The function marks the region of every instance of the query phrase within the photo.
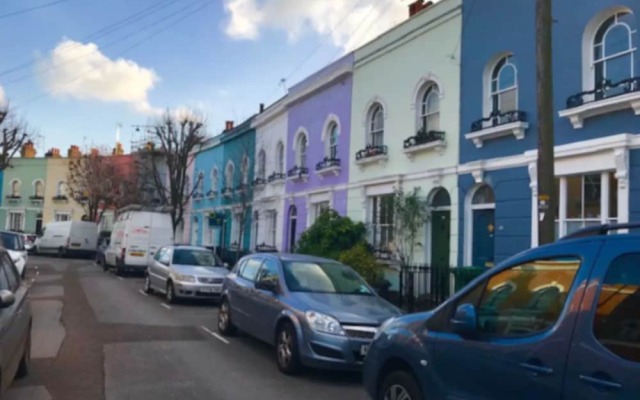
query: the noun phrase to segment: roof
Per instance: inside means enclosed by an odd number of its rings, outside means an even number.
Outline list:
[[[255,255],[266,256],[270,256],[278,258],[282,261],[296,261],[319,262],[338,262],[335,260],[309,255],[302,254],[286,253],[255,253],[250,256],[257,256]]]

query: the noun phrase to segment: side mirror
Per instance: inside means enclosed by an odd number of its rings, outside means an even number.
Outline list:
[[[457,308],[454,316],[450,323],[452,323],[454,332],[465,338],[474,338],[477,334],[477,315],[475,306],[467,303],[461,305]]]
[[[9,307],[14,304],[15,300],[15,294],[8,290],[0,290],[0,308],[5,308]]]
[[[278,288],[277,281],[273,280],[260,280],[255,283],[255,288],[261,290],[270,291],[268,292],[276,293]]]

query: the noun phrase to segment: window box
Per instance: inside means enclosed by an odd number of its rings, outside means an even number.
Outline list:
[[[294,166],[294,167],[290,169],[287,173],[287,175],[288,179],[293,180],[299,180],[306,181],[308,178],[308,168],[306,167],[302,167]]]
[[[337,177],[341,169],[341,159],[325,157],[324,159],[316,164],[316,174],[321,177],[325,175],[333,174]]]
[[[268,178],[268,183],[282,183],[286,179],[286,175],[284,173],[280,173],[274,172]]]
[[[384,249],[374,249],[373,252],[374,257],[379,260],[389,261],[393,259],[393,254],[390,250]]]
[[[264,244],[266,243],[262,243],[262,244],[256,246],[256,252],[265,253],[273,253],[278,252],[277,248],[275,246]]]
[[[217,191],[211,190],[209,190],[206,195],[207,198],[212,199],[213,199],[217,197]]]
[[[6,198],[7,199],[9,203],[17,203],[21,202],[21,196],[7,195]]]
[[[403,151],[409,158],[413,159],[414,155],[421,152],[435,149],[439,154],[443,153],[446,147],[445,132],[441,131],[425,131],[424,129],[420,129],[417,134],[406,139],[403,143]]]
[[[204,197],[204,195],[202,193],[198,192],[192,194],[192,198],[197,201],[201,201]]]
[[[369,145],[365,149],[359,150],[356,154],[356,164],[361,166],[377,162],[382,164],[388,160],[388,149],[386,145],[377,146]]]
[[[516,139],[520,140],[524,138],[525,132],[529,127],[526,112],[516,110],[503,113],[497,112],[492,112],[490,116],[476,121],[472,123],[471,129],[470,133],[465,134],[465,138],[473,141],[477,148],[481,148],[485,140],[513,135]]]
[[[68,197],[64,195],[55,195],[57,196],[53,196],[52,199],[55,202],[64,202],[68,201]]]
[[[262,178],[259,177],[259,178],[254,179],[253,184],[254,187],[258,189],[259,189],[263,188],[266,184],[267,183],[266,179]]]
[[[560,117],[569,119],[574,129],[579,129],[583,127],[584,120],[593,117],[622,110],[632,109],[636,115],[640,115],[640,77],[635,77],[615,83],[606,80],[590,91],[586,91],[575,94],[569,97],[566,102],[566,109],[558,112]]]

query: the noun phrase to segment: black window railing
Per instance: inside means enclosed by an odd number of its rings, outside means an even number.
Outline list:
[[[266,243],[263,243],[256,246],[255,251],[259,253],[271,253],[278,252],[277,248],[275,246],[271,245],[267,245]]]
[[[225,196],[229,196],[233,194],[233,189],[229,187],[226,187],[222,189],[222,195]]]
[[[213,190],[209,190],[206,195],[208,197],[215,197],[217,195],[217,191]]]
[[[356,161],[364,159],[387,154],[388,150],[387,146],[385,145],[373,146],[375,145],[367,145],[366,149],[359,150],[356,154]]]
[[[416,135],[408,138],[404,141],[403,145],[405,149],[445,139],[445,132],[432,130],[427,131],[423,128],[418,131]]]
[[[487,128],[494,127],[516,122],[527,122],[527,116],[526,112],[517,110],[503,112],[497,111],[493,111],[488,117],[477,120],[472,123],[471,128],[471,132],[476,132]]]
[[[593,90],[585,91],[569,96],[566,102],[566,107],[569,109],[593,102],[626,94],[636,92],[640,92],[640,77],[633,77],[613,83],[609,80],[604,80],[596,86]]]
[[[294,167],[290,169],[287,173],[287,176],[291,178],[297,177],[301,177],[307,175],[308,175],[308,169],[309,168],[305,167],[294,166]]]
[[[337,158],[333,158],[325,157],[324,159],[316,164],[316,171],[320,171],[326,169],[336,167],[340,167],[341,165],[341,160]]]
[[[248,185],[243,183],[236,186],[235,190],[238,192],[240,192],[244,191],[248,189]]]
[[[203,194],[199,192],[196,192],[192,194],[192,198],[196,200],[199,200],[204,198]]]
[[[35,201],[40,201],[44,200],[44,196],[38,195],[33,195],[29,197],[30,200]]]
[[[287,176],[283,173],[279,173],[275,172],[268,177],[268,181],[269,183],[277,181],[284,180],[286,177]]]
[[[21,196],[19,195],[7,195],[6,198],[10,200],[17,200],[21,199]]]
[[[266,179],[259,177],[254,179],[253,184],[255,186],[262,186],[266,184]]]
[[[55,195],[57,196],[53,196],[52,199],[54,201],[67,201],[68,199],[69,198],[65,195]]]

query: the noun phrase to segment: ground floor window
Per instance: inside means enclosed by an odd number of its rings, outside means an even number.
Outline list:
[[[243,235],[241,235],[242,227],[242,216],[239,212],[233,215],[231,231],[231,236],[230,241],[231,247],[239,246],[241,249],[243,245]]]
[[[618,186],[614,171],[566,176],[556,178],[556,188],[559,200],[556,212],[556,237],[562,237],[585,227],[596,226],[605,223],[616,223],[618,216]]]
[[[58,222],[63,221],[70,221],[71,219],[71,214],[67,212],[56,212],[54,215],[54,221]]]
[[[191,241],[190,239],[191,244],[197,244],[198,236],[198,226],[199,222],[197,218],[194,218],[192,222],[191,237]]]
[[[266,243],[271,246],[276,246],[277,222],[277,210],[271,210],[267,212],[268,218],[268,230],[269,234]]]
[[[319,216],[320,216],[323,211],[331,209],[330,208],[330,202],[328,201],[322,201],[324,202],[314,203],[312,206],[312,221],[309,221],[312,225]]]
[[[389,246],[393,239],[393,229],[394,225],[393,216],[393,208],[394,194],[390,194],[386,195],[376,196],[370,198],[370,209],[371,243],[375,250],[389,250]]]
[[[207,246],[212,246],[213,244],[213,228],[207,224],[206,224],[206,220],[203,221],[206,225],[203,228],[203,234],[202,245]]]
[[[13,230],[16,231],[21,230],[23,229],[24,215],[23,213],[15,212],[10,212],[9,215],[9,227],[8,225],[9,230]]]

